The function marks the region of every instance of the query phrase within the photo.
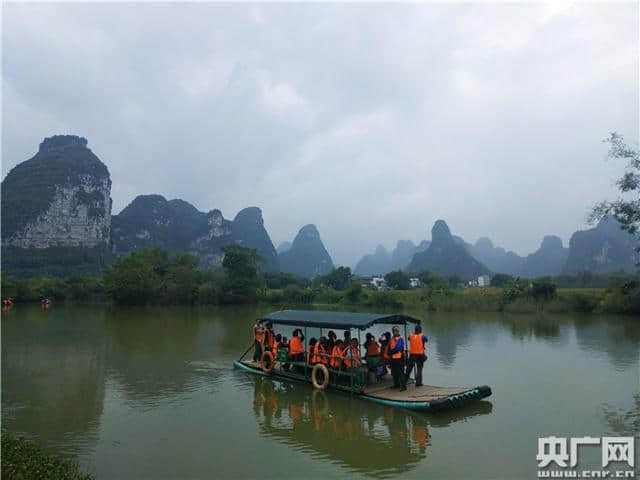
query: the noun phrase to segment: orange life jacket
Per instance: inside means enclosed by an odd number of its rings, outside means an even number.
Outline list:
[[[296,354],[304,353],[304,346],[301,339],[295,336],[290,339],[289,346],[289,356],[298,355]]]
[[[410,343],[409,353],[413,355],[424,355],[425,351],[423,341],[423,333],[415,334],[416,333],[409,335],[409,345]]]
[[[272,349],[272,353],[275,360],[277,357],[278,351],[279,345],[280,347],[280,342],[275,341],[273,344]]]
[[[352,352],[354,364],[355,366],[359,366],[361,364],[360,353],[360,349],[359,345],[357,345],[352,347]]]
[[[254,337],[257,342],[262,343],[264,339],[264,330],[260,325],[256,324],[254,327]]]
[[[322,363],[327,364],[327,357],[323,355],[326,353],[326,352],[323,346],[322,346],[321,342],[317,342],[314,349],[314,353],[312,361],[312,363]]]
[[[367,348],[367,357],[378,356],[379,356],[380,352],[379,346],[377,342],[373,339],[368,343]]]
[[[389,359],[389,344],[388,342],[383,346],[382,350],[382,354],[383,360],[388,361]]]
[[[267,348],[272,348],[274,341],[274,335],[272,330],[266,329],[264,332],[264,344],[265,344]]]
[[[341,352],[339,346],[335,345],[332,350],[331,355],[330,366],[337,369],[339,368],[341,360],[340,355],[341,357]]]
[[[342,356],[345,357],[343,361],[346,366],[350,368],[350,367],[358,365],[360,361],[359,347],[350,345],[344,348],[342,352]]]
[[[311,363],[312,358],[312,354],[314,350],[315,346],[316,345],[308,345],[308,348],[306,356],[306,361],[307,363]]]
[[[389,352],[395,348],[397,343],[399,339],[402,339],[402,335],[397,337],[391,337],[390,341],[389,342]],[[391,356],[392,359],[401,359],[403,355],[403,351],[397,351],[399,352],[392,353]]]

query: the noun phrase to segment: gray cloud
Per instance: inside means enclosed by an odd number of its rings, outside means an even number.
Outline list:
[[[436,218],[445,218],[453,231],[469,241],[488,234],[499,245],[525,254],[536,249],[543,235],[553,233],[567,241],[574,230],[583,227],[587,208],[598,200],[615,195],[614,181],[622,166],[604,160],[606,149],[599,141],[612,129],[638,140],[638,3],[593,5],[451,4],[374,5],[346,4],[5,4],[3,17],[3,173],[32,155],[43,137],[60,132],[87,136],[90,148],[110,167],[115,213],[141,193],[156,193],[185,199],[203,210],[219,208],[228,219],[244,206],[260,205],[274,243],[291,239],[303,224],[315,223],[336,263],[351,264],[380,242],[390,248],[398,238],[424,239]]]

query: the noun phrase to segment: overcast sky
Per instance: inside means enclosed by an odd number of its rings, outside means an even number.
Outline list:
[[[379,243],[391,249],[398,239],[425,240],[435,219],[445,219],[453,232],[471,242],[488,235],[496,244],[525,255],[536,249],[545,234],[558,234],[566,244],[574,230],[584,228],[587,211],[598,200],[615,196],[614,182],[623,166],[605,159],[606,148],[600,141],[613,129],[638,143],[638,3],[561,5],[554,4],[323,4],[5,4],[3,17],[2,174],[33,155],[44,137],[61,133],[82,135],[111,172],[114,214],[140,194],[156,193],[189,201],[202,211],[218,208],[230,220],[244,206],[260,206],[274,245],[293,238],[303,224],[314,223],[335,263],[352,265]]]

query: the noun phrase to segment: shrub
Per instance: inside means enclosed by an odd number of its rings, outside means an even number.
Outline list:
[[[1,442],[1,463],[2,477],[10,479],[66,480],[89,480],[93,478],[91,475],[81,472],[76,464],[68,460],[55,457],[46,453],[33,442],[3,432]]]
[[[198,288],[197,295],[198,303],[203,304],[214,304],[218,303],[218,290],[214,282],[208,281],[201,284]]]

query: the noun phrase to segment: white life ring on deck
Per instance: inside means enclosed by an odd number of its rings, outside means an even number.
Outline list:
[[[326,389],[329,383],[329,372],[326,366],[321,363],[319,363],[314,366],[311,374],[311,378],[313,386],[317,389],[322,390]],[[318,372],[322,372],[323,376],[323,380],[320,384],[317,379]]]
[[[274,368],[275,364],[274,360],[273,355],[270,351],[267,350],[262,353],[261,360],[261,369],[266,373],[270,373]],[[268,358],[268,362],[267,364],[267,360]]]

